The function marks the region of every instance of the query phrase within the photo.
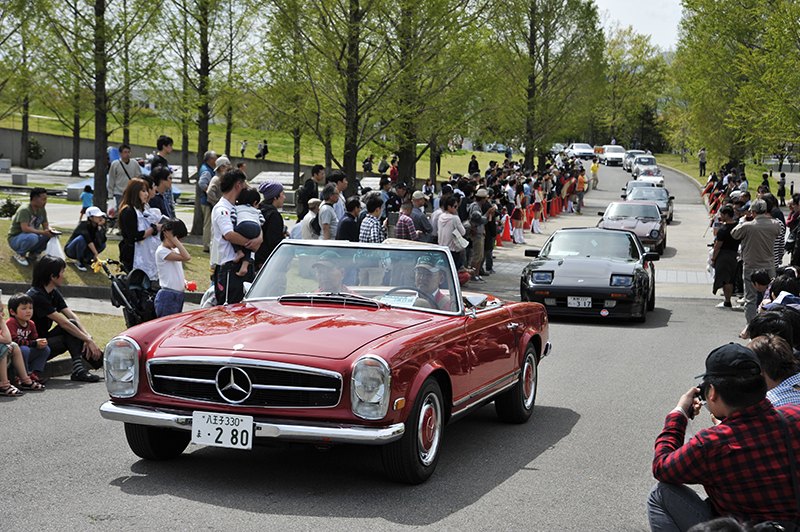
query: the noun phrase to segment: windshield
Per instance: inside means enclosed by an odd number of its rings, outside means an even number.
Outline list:
[[[647,188],[640,187],[632,190],[628,199],[633,200],[644,200],[646,201],[651,200],[668,201],[669,197],[669,193],[665,189],[649,187]]]
[[[593,150],[592,146],[588,144],[575,144],[574,147],[576,149],[589,150]]]
[[[605,218],[660,218],[660,211],[656,205],[623,203],[611,203],[605,212]]]
[[[459,302],[450,300],[451,294],[456,294],[450,257],[445,249],[434,246],[389,246],[385,244],[372,247],[364,244],[352,245],[310,245],[284,240],[264,265],[247,295],[247,300],[299,295],[313,297],[333,295],[335,300],[347,300],[355,304],[384,304],[394,307],[413,307],[451,313],[461,312]]]
[[[637,157],[634,162],[638,165],[652,166],[656,166],[656,161],[654,157]]]
[[[638,188],[651,188],[655,187],[654,183],[646,181],[632,181],[627,184],[627,193],[630,193],[633,189]]]
[[[625,149],[619,146],[611,146],[605,149],[605,151],[609,153],[625,153]]]
[[[621,232],[608,231],[604,232],[583,232],[565,231],[555,233],[542,250],[539,257],[552,259],[556,258],[579,257],[625,260],[638,260],[640,256],[636,244],[631,235]]]

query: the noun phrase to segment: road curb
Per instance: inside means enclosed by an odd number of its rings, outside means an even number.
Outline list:
[[[111,287],[91,286],[78,286],[62,285],[59,290],[63,297],[68,298],[74,297],[92,299],[111,300]],[[0,290],[9,295],[19,292],[25,293],[30,288],[30,284],[20,283],[0,282]],[[200,304],[203,294],[202,292],[185,292],[185,301],[191,303]]]

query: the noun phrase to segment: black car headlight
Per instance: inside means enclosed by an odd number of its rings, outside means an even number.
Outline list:
[[[633,276],[625,275],[612,275],[611,278],[610,285],[613,287],[629,287],[633,285]]]
[[[532,286],[538,284],[551,284],[554,276],[553,272],[541,272],[537,271],[530,274],[529,279],[529,284]]]
[[[126,398],[134,396],[137,392],[139,380],[139,358],[141,351],[137,343],[129,337],[121,336],[113,339],[107,345],[104,351],[104,368],[105,380],[108,393],[113,397]]]
[[[650,238],[657,239],[660,235],[660,231],[655,229],[649,233]]]

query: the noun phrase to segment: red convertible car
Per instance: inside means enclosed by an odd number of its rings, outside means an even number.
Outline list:
[[[144,459],[164,460],[179,456],[190,443],[244,449],[267,439],[326,445],[344,443],[381,445],[385,470],[391,479],[412,484],[424,482],[435,470],[446,424],[493,400],[499,418],[508,423],[525,423],[532,414],[537,389],[538,363],[550,350],[547,312],[539,303],[512,303],[482,294],[461,291],[448,248],[429,245],[399,244],[378,245],[285,240],[276,248],[241,303],[184,313],[141,324],[115,337],[105,349],[106,384],[111,398],[99,409],[105,418],[124,422],[126,437],[133,452]]]

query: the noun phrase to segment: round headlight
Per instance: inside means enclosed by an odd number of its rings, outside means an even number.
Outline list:
[[[351,379],[351,408],[354,414],[365,419],[381,419],[387,414],[390,397],[391,373],[387,363],[381,358],[367,354],[356,362],[353,367]]]
[[[117,397],[130,397],[135,395],[138,385],[138,363],[140,350],[138,344],[130,338],[124,337],[115,337],[106,347],[104,353],[104,368],[107,389],[110,395]]]
[[[650,237],[654,239],[658,238],[660,234],[659,230],[655,230],[655,229],[650,232]]]

